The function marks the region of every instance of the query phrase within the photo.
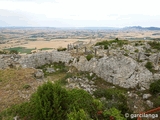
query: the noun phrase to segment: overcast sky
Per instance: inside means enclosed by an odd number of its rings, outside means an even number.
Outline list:
[[[151,26],[160,27],[160,8],[159,6],[160,0],[0,0],[0,26],[22,26],[45,27],[115,27],[136,26],[140,26],[147,27]]]

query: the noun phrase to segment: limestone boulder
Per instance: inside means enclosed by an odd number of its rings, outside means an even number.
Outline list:
[[[113,85],[118,85],[124,88],[135,88],[136,86],[143,87],[147,89],[149,88],[150,83],[153,78],[153,76],[151,72],[143,66],[133,59],[122,55],[112,55],[114,56],[110,56],[104,57],[100,59],[93,58],[89,61],[83,56],[80,57],[79,62],[75,63],[77,64],[73,64],[78,70],[85,71],[89,71],[94,73],[98,76],[102,78],[108,82],[115,84]]]
[[[34,74],[35,78],[38,79],[43,79],[44,77],[44,75],[43,70],[39,69],[38,68]]]

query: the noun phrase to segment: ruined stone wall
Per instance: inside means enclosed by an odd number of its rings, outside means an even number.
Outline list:
[[[27,55],[20,59],[19,61],[22,67],[36,67],[41,66],[48,63],[48,64],[54,62],[59,62],[59,61],[67,63],[74,58],[67,52],[61,52],[53,51],[51,52],[42,52],[33,54]]]
[[[122,87],[125,88],[134,88],[138,86],[139,87],[144,90],[144,89],[148,89],[150,84],[153,80],[154,79],[160,79],[160,74],[153,74],[141,63],[139,63],[133,59],[120,54],[118,55],[110,55],[99,59],[93,58],[89,61],[83,56],[81,56],[78,61],[77,58],[73,58],[68,52],[61,52],[54,51],[50,52],[42,52],[26,55],[21,56],[19,55],[1,55],[0,58],[0,69],[4,69],[8,67],[9,66],[20,66],[24,68],[41,66],[48,63],[57,62],[61,61],[67,63],[71,60],[73,61],[72,65],[76,67],[78,70],[83,71],[87,71],[95,73],[98,76],[109,82]]]
[[[61,61],[67,63],[74,58],[67,52],[61,52],[53,51],[51,52],[41,52],[32,54],[24,55],[0,55],[0,69],[4,69],[12,66],[20,66],[24,68],[36,67],[41,66],[48,63],[48,64],[53,62],[57,62]]]

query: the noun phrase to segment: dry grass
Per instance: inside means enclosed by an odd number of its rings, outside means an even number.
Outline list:
[[[10,107],[12,105],[23,102],[29,100],[30,95],[36,90],[37,86],[38,86],[42,83],[34,79],[33,75],[34,71],[34,69],[18,69],[20,70],[12,69],[7,69],[5,70],[0,70],[0,111],[4,110],[6,108]],[[29,86],[28,88],[25,86]]]
[[[33,93],[37,90],[38,86],[42,85],[43,84],[45,80],[41,81],[36,80],[34,77],[34,75],[35,69],[28,69],[30,68],[23,69],[21,68],[17,70],[15,69],[10,69],[0,70],[0,112],[7,108],[8,108],[13,105],[18,104],[23,102],[28,101],[32,93]],[[47,76],[46,80],[54,81],[59,80],[65,77],[66,73],[56,73],[58,74],[53,74],[49,76]]]
[[[53,74],[49,76],[48,75],[46,79],[52,81],[56,81],[61,79],[65,77],[66,75],[66,73],[56,73],[58,74]]]

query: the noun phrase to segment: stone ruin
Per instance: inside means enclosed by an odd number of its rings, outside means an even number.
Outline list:
[[[130,57],[125,56],[122,54],[118,52],[115,54],[108,55],[104,56],[101,58],[92,58],[89,62],[84,56],[80,56],[79,61],[78,59],[73,57],[68,51],[64,51],[58,52],[59,51],[46,52],[42,51],[42,52],[32,54],[24,55],[14,55],[16,54],[8,55],[0,55],[0,69],[5,69],[11,67],[33,68],[35,68],[43,65],[61,61],[62,62],[69,65],[75,66],[78,70],[83,71],[93,72],[94,73],[108,82],[120,86],[124,88],[134,88],[138,86],[143,90],[148,89],[150,84],[154,80],[160,79],[160,75],[159,73],[155,74],[151,73],[143,64],[138,62],[134,59]],[[155,61],[156,59],[156,63],[159,56],[159,55],[154,54],[150,56],[147,58],[152,60],[150,61]],[[139,59],[143,58],[142,54]],[[113,51],[108,51],[111,53],[113,53]]]

